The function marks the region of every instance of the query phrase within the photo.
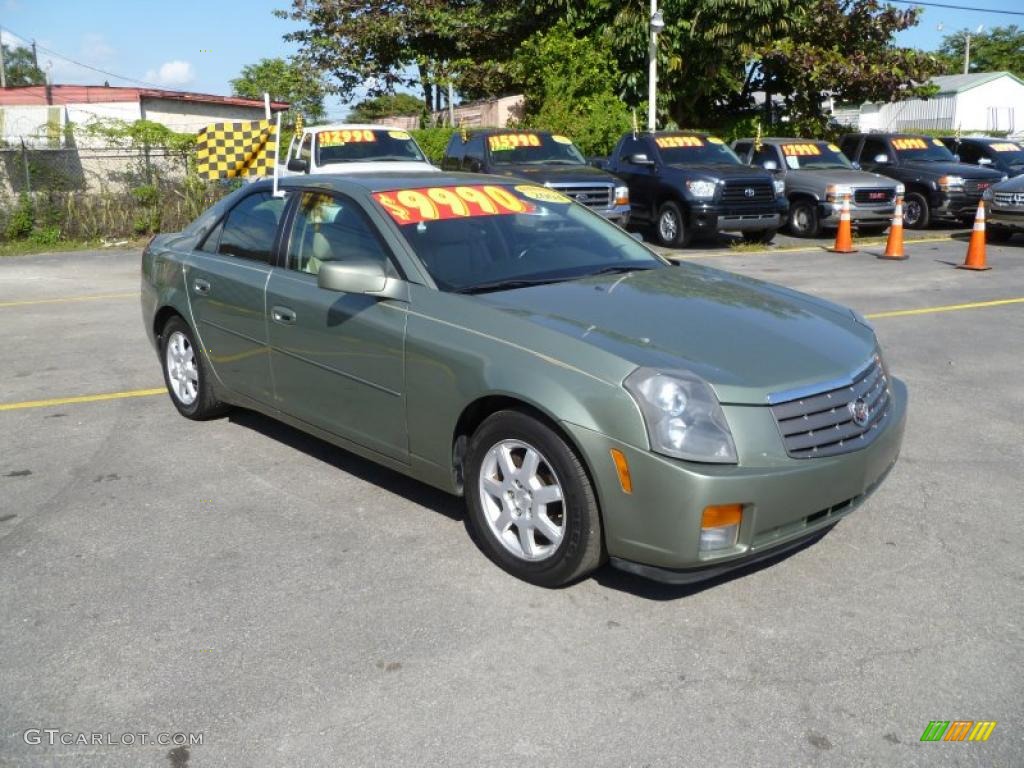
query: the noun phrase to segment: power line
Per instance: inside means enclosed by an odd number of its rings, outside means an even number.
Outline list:
[[[37,48],[72,64],[117,79],[153,88],[162,88],[159,85],[138,79],[116,74],[84,63],[71,58],[40,44],[36,43]],[[4,27],[5,31],[18,38],[24,43],[28,42],[30,38],[20,34],[8,27]]]
[[[1013,11],[965,6],[930,2],[920,2],[916,0],[886,0],[886,2],[915,6],[920,6],[956,10],[1009,15],[1024,17],[1024,11]]]

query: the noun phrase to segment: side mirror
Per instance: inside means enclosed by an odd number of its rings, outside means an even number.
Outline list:
[[[767,160],[762,163],[764,170],[775,172],[779,169],[777,161]]]
[[[303,159],[295,157],[290,159],[287,164],[287,169],[294,172],[308,173],[309,169],[309,165],[307,161]]]
[[[318,285],[321,289],[345,293],[379,295],[387,288],[388,278],[383,264],[375,261],[329,261],[321,264],[318,274]]]
[[[878,154],[873,158],[873,162],[877,164],[889,164],[890,160],[887,154]]]
[[[656,164],[645,154],[639,153],[628,156],[628,160],[631,164],[643,166],[653,166]]]

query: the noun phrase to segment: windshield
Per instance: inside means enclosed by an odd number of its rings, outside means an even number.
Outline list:
[[[994,152],[998,160],[1012,166],[1019,166],[1024,165],[1024,148],[1014,142],[994,142],[989,145],[989,149]]]
[[[532,133],[511,133],[486,136],[493,162],[498,165],[509,164],[547,164],[586,165],[586,160],[568,137],[556,135]]]
[[[418,161],[428,162],[408,132],[399,130],[344,129],[317,132],[316,136],[317,166],[357,162]]]
[[[401,233],[442,291],[469,293],[508,289],[533,284],[570,280],[599,273],[663,267],[666,263],[627,234],[554,190],[526,184],[514,185],[473,185],[394,190],[371,195],[398,225]]]
[[[655,142],[659,149],[663,161],[667,164],[722,164],[737,165],[742,163],[737,155],[719,138],[712,136],[704,137],[692,135],[660,134],[655,137]]]
[[[853,167],[837,146],[823,142],[805,142],[801,143],[788,143],[779,145],[788,168],[793,170],[806,169],[849,169]]]
[[[954,156],[939,139],[931,139],[924,137],[896,136],[891,141],[893,148],[902,160],[908,160],[932,162],[955,162],[956,160]]]

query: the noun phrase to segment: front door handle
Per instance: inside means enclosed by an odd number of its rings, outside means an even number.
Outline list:
[[[272,319],[279,324],[288,325],[294,324],[296,320],[296,314],[292,309],[281,306],[274,306],[271,310]]]
[[[193,283],[195,293],[203,295],[209,294],[211,289],[211,285],[207,280],[196,278]]]

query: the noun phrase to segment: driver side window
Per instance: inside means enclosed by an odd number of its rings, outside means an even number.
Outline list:
[[[328,261],[375,261],[383,264],[390,275],[396,275],[384,246],[365,214],[354,201],[347,197],[319,192],[305,192],[299,201],[289,241],[287,264],[289,269],[313,275],[318,274],[321,265]]]

